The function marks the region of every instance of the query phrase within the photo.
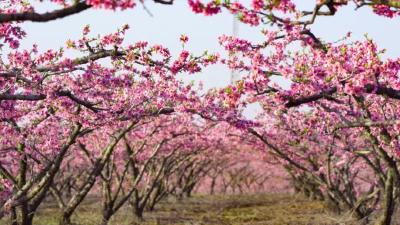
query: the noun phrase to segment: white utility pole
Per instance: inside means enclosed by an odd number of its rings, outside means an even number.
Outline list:
[[[232,26],[233,24],[232,33],[233,37],[237,37],[238,35],[239,28],[239,24],[237,19],[234,14],[233,17],[233,22]],[[239,75],[240,76],[238,72],[233,70],[231,70],[231,78],[230,80],[231,84],[232,84],[239,79]]]

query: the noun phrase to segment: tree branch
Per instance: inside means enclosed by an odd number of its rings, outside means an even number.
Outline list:
[[[337,89],[338,88],[334,87],[327,90],[312,95],[295,98],[289,98],[288,102],[284,105],[289,108],[299,106],[303,104],[309,103],[322,99],[327,99],[332,98],[332,95],[337,92]],[[374,94],[386,96],[392,99],[395,99],[400,100],[400,90],[397,90],[389,87],[379,86],[381,85],[374,86],[376,85],[367,84],[364,88],[366,93],[370,94]]]
[[[40,13],[32,12],[12,13],[0,14],[0,23],[14,22],[19,21],[45,22],[46,22],[66,17],[75,14],[79,13],[92,7],[84,2],[79,2],[69,7],[68,7],[41,14]]]

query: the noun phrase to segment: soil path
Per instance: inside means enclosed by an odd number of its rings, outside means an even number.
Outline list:
[[[110,221],[109,225],[131,225],[135,224],[152,225],[324,225],[343,224],[347,225],[354,224],[349,219],[343,216],[339,218],[328,213],[323,202],[317,201],[312,201],[299,196],[271,194],[262,194],[257,195],[235,195],[197,196],[179,201],[171,199],[160,203],[153,212],[145,212],[145,221],[135,222],[129,207],[123,209]],[[100,223],[101,217],[101,199],[92,199],[79,208],[73,220],[76,225],[96,225]],[[54,204],[49,204],[38,212],[34,225],[57,225],[58,217],[58,210]],[[0,221],[0,225],[5,224],[9,224],[9,221]]]

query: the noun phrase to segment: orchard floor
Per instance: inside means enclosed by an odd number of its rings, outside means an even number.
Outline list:
[[[110,225],[131,225],[135,224],[154,225],[165,225],[169,224],[174,225],[232,225],[284,225],[288,224],[293,225],[314,225],[353,224],[350,218],[344,216],[338,217],[330,214],[325,207],[323,202],[309,200],[299,196],[271,194],[257,195],[239,195],[195,196],[191,198],[180,201],[175,201],[171,200],[160,203],[156,208],[154,212],[146,212],[144,222],[136,223],[131,215],[128,208],[123,209],[111,220]],[[101,217],[99,217],[100,213],[101,201],[94,199],[78,209],[76,215],[73,219],[73,223],[81,225],[90,225],[99,224]],[[34,223],[36,225],[48,225],[57,224],[57,209],[53,207],[50,203],[39,212]],[[0,221],[0,224],[9,224],[5,221]]]

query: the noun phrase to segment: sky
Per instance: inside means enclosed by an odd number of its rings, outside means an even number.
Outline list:
[[[189,8],[186,0],[176,0],[172,6],[156,4],[149,0],[145,3],[147,9],[151,12],[152,16],[139,3],[135,9],[115,12],[104,10],[95,10],[91,9],[63,19],[44,23],[27,23],[23,25],[28,34],[27,38],[21,43],[23,48],[31,48],[32,44],[37,44],[40,50],[58,48],[65,45],[66,40],[70,39],[75,40],[81,38],[82,28],[89,23],[93,34],[104,34],[113,32],[123,25],[128,23],[131,28],[126,37],[127,44],[146,39],[151,44],[161,44],[169,48],[172,53],[177,53],[182,49],[178,38],[183,34],[189,36],[188,50],[196,54],[200,54],[207,50],[211,52],[221,52],[222,48],[218,44],[217,37],[226,34],[230,35],[233,31],[233,16],[225,12],[211,17],[194,14]],[[397,58],[400,54],[400,49],[397,45],[400,39],[400,20],[386,18],[373,14],[370,8],[362,8],[355,11],[355,6],[351,4],[341,9],[334,17],[318,17],[316,23],[311,26],[311,30],[319,37],[326,41],[335,41],[345,36],[347,32],[351,31],[353,40],[363,40],[365,33],[376,42],[380,48],[386,48],[385,58]],[[187,81],[192,80],[203,82],[205,88],[222,87],[230,83],[230,71],[222,66],[212,66],[199,75],[192,75],[183,78]],[[248,26],[240,23],[237,32],[238,37],[254,40],[262,40],[260,29]],[[316,0],[293,0],[301,9],[312,10]],[[56,6],[46,3],[39,6],[38,11],[48,11]],[[250,0],[238,1],[249,4]],[[255,107],[248,110],[254,111]]]

